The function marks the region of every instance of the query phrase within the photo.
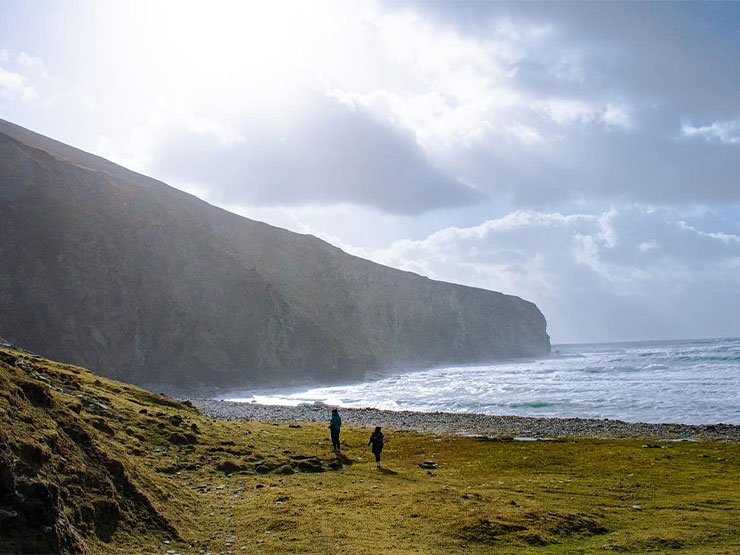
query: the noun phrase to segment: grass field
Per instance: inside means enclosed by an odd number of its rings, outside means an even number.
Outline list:
[[[0,475],[8,475],[24,500],[13,496],[5,476],[0,508],[17,514],[0,522],[0,552],[59,551],[177,553],[381,553],[577,553],[632,552],[740,553],[740,445],[735,443],[660,442],[570,439],[530,442],[427,435],[385,429],[384,469],[378,471],[366,442],[371,430],[344,425],[342,457],[333,455],[326,425],[300,423],[278,425],[208,420],[189,405],[21,351],[0,348]],[[418,467],[426,459],[438,463],[433,471]]]

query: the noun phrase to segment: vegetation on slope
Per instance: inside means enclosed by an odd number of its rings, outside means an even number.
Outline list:
[[[333,456],[326,426],[301,423],[285,425],[216,421],[201,416],[192,406],[131,386],[101,378],[84,369],[53,362],[20,350],[0,347],[0,552],[148,552],[152,553],[259,552],[357,553],[380,552],[544,552],[591,553],[597,551],[731,553],[740,548],[740,491],[737,486],[740,457],[739,444],[705,443],[673,443],[645,444],[638,441],[574,440],[521,442],[388,431],[383,470],[378,472],[366,445],[370,430],[345,426],[343,456]],[[418,466],[427,459],[439,466],[429,471]]]

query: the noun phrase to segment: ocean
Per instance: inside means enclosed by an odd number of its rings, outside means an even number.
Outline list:
[[[237,401],[279,405],[294,405],[319,402],[338,407],[369,407],[388,410],[433,411],[564,418],[605,418],[636,422],[700,424],[740,424],[740,338],[569,345],[554,345],[550,357],[535,359],[511,359],[488,364],[460,365],[405,372],[367,382],[321,387],[241,391],[235,391],[218,398]]]

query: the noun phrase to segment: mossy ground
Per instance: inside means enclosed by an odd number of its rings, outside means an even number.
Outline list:
[[[0,348],[0,415],[5,453],[18,491],[47,491],[54,506],[52,532],[36,530],[42,524],[23,503],[4,492],[0,505],[19,514],[1,523],[0,552],[39,551],[46,536],[53,549],[96,553],[129,552],[338,553],[404,552],[417,553],[550,553],[637,552],[740,553],[740,445],[733,443],[658,443],[659,447],[643,447],[646,441],[570,440],[531,442],[494,441],[386,430],[383,471],[377,470],[367,444],[370,431],[344,423],[342,458],[333,456],[326,426],[302,423],[276,425],[208,420],[186,404],[99,377],[83,369],[51,362],[21,351]],[[427,471],[418,465],[428,459],[438,463],[438,469]]]

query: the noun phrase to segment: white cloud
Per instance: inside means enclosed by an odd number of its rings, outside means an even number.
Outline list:
[[[542,142],[544,138],[540,131],[534,127],[515,121],[506,127],[506,133],[517,138],[522,143],[526,145],[533,145]]]
[[[63,91],[63,86],[60,80],[50,75],[42,58],[31,55],[24,51],[16,52],[0,50],[0,106],[21,111],[32,111],[39,108],[47,109],[53,106]]]
[[[381,88],[354,87],[327,73],[329,94],[366,107],[396,124],[412,130],[421,146],[432,156],[447,150],[460,150],[482,142],[494,150],[497,143],[513,137],[528,148],[544,140],[560,137],[560,131],[546,126],[569,126],[575,123],[602,125],[608,129],[632,129],[631,107],[625,102],[616,102],[587,93],[576,96],[548,91],[538,91],[519,80],[524,68],[530,73],[550,75],[555,81],[576,85],[588,80],[581,53],[563,49],[559,43],[562,39],[553,27],[501,19],[491,23],[484,37],[467,35],[454,28],[426,18],[410,10],[372,13],[364,22],[374,29],[376,55],[367,60],[368,71],[377,73],[384,65],[392,79],[392,68],[399,68],[407,78],[386,80]]]
[[[548,318],[551,333],[556,341],[604,340],[737,334],[737,313],[740,308],[740,275],[736,270],[740,254],[740,239],[733,234],[704,232],[676,219],[668,210],[631,206],[595,214],[564,214],[521,211],[468,228],[446,228],[417,241],[403,240],[373,254],[374,260],[436,278],[515,294],[536,302]],[[714,321],[698,321],[695,314],[716,311]]]
[[[634,125],[633,119],[629,106],[612,104],[607,103],[601,115],[601,120],[607,127],[611,128],[627,130],[632,129]]]
[[[34,100],[38,97],[38,93],[25,76],[21,74],[0,67],[0,102],[19,99],[23,102],[29,102]]]
[[[649,240],[647,241],[643,241],[638,244],[637,247],[640,252],[645,253],[652,251],[659,248],[659,246],[657,242],[653,240]]]
[[[633,120],[630,107],[626,105],[576,99],[560,98],[552,98],[539,103],[539,110],[553,121],[562,126],[568,126],[576,124],[602,124],[608,129],[630,130],[633,126]]]
[[[682,127],[682,133],[687,137],[698,137],[710,142],[717,141],[724,143],[736,144],[740,144],[740,120],[732,120],[728,121],[720,121],[714,122],[710,125],[706,125],[694,126],[690,124],[684,124]]]

